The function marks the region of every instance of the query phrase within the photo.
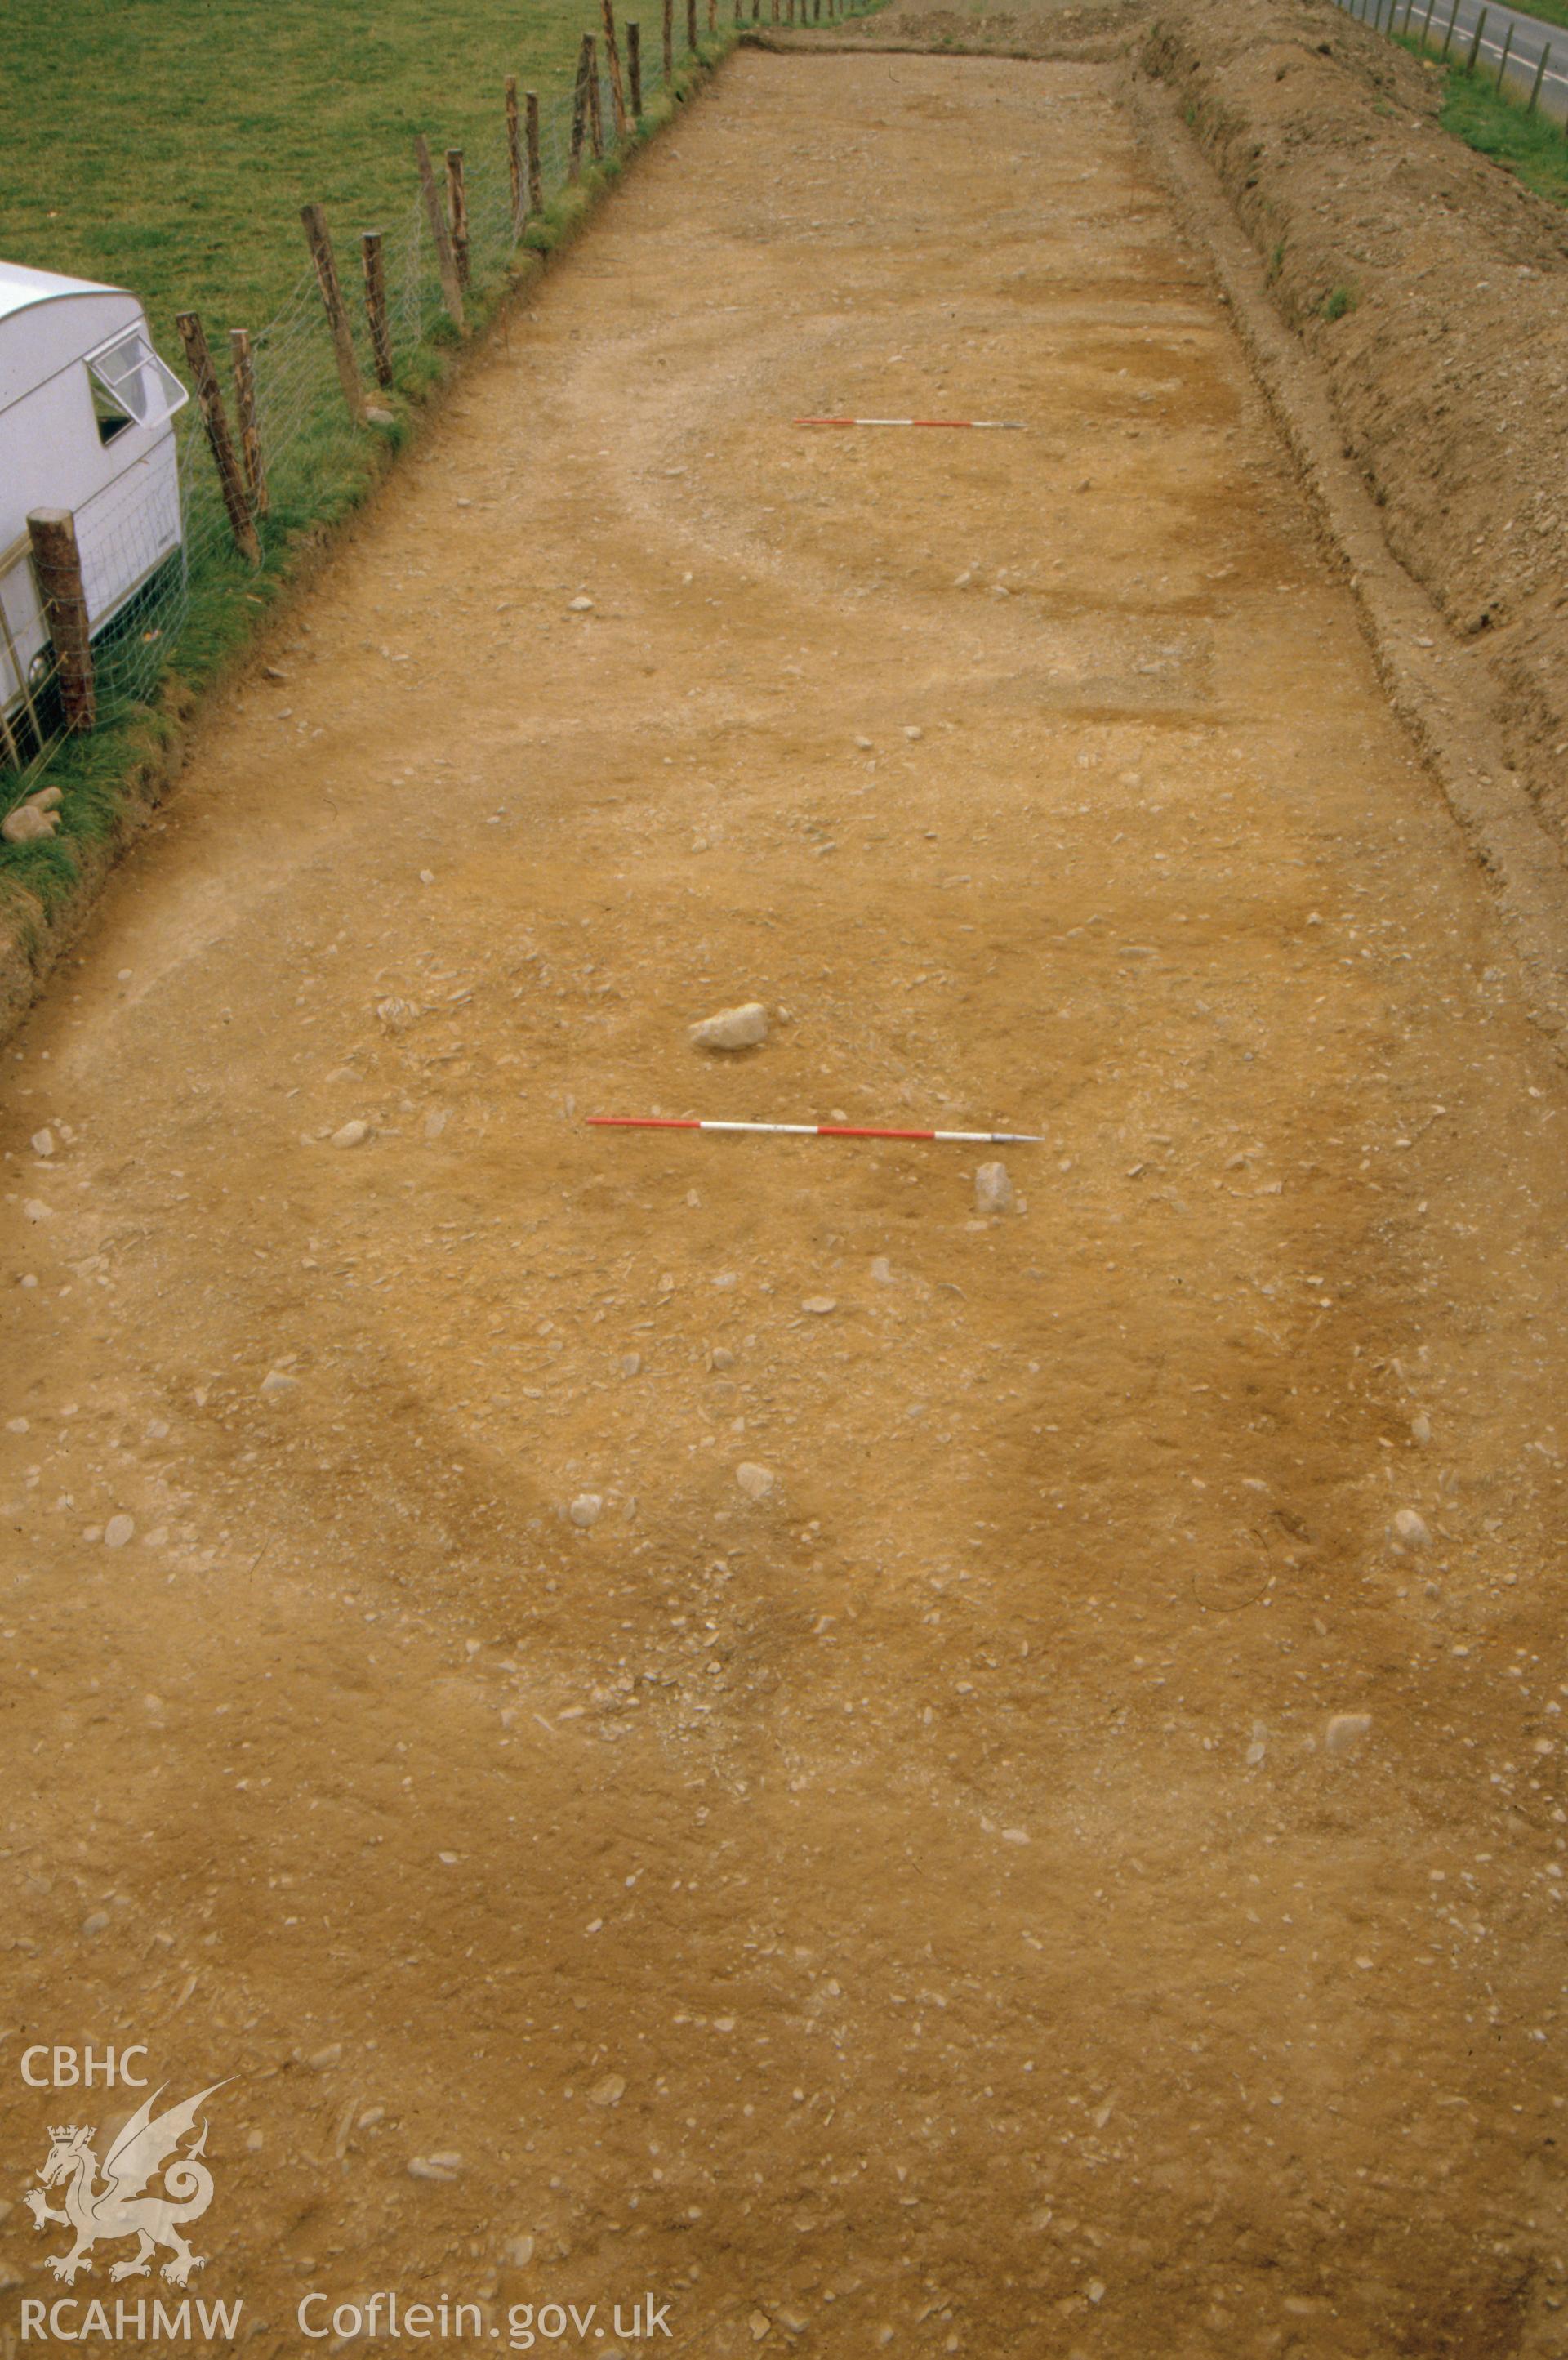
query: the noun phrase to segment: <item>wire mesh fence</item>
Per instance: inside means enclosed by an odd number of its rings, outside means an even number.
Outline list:
[[[227,499],[201,403],[189,400],[154,450],[75,513],[76,537],[92,613],[91,711],[88,725],[62,645],[66,636],[41,589],[27,542],[0,552],[0,798],[10,836],[17,811],[48,783],[48,771],[86,725],[99,729],[147,706],[204,599],[256,582],[255,563],[236,544],[235,499],[267,569],[279,568],[301,531],[346,505],[365,480],[365,434],[395,422],[380,381],[361,233],[332,224],[344,330],[365,394],[360,417],[351,410],[316,265],[306,259],[286,302],[233,365],[220,344],[211,356],[235,472]],[[584,35],[575,87],[539,104],[536,148],[509,145],[507,114],[497,93],[496,136],[483,153],[462,156],[457,187],[434,158],[436,218],[422,191],[378,232],[385,329],[394,394],[415,384],[435,344],[457,334],[437,238],[466,222],[466,238],[454,261],[481,309],[495,295],[536,216],[528,201],[535,176],[547,210],[578,177],[617,154],[615,96],[604,38]],[[644,113],[689,65],[712,61],[742,26],[828,22],[865,14],[876,0],[662,0],[662,16],[640,27]],[[628,93],[626,27],[617,31],[623,101]],[[93,582],[116,585],[106,604],[91,594]],[[627,102],[626,147],[641,136]],[[245,436],[248,388],[255,436]]]

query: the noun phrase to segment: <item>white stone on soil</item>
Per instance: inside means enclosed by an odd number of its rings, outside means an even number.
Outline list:
[[[119,1513],[110,1517],[104,1528],[103,1538],[105,1546],[111,1548],[124,1547],[134,1537],[136,1527],[133,1518],[128,1513]]]
[[[760,1044],[768,1035],[768,1014],[762,1003],[750,1002],[723,1011],[691,1026],[689,1035],[693,1045],[702,1048],[732,1051]]]
[[[604,1502],[600,1495],[583,1493],[572,1502],[569,1513],[572,1524],[583,1529],[591,1528],[598,1520],[603,1511]]]
[[[1404,1549],[1420,1550],[1431,1546],[1432,1534],[1424,1519],[1414,1509],[1403,1508],[1396,1513],[1390,1529],[1391,1536],[1396,1546]]]
[[[774,1487],[775,1478],[770,1470],[756,1462],[742,1462],[735,1470],[736,1481],[744,1493],[754,1502],[762,1500]]]
[[[1324,1737],[1325,1749],[1332,1755],[1342,1757],[1354,1754],[1369,1735],[1372,1726],[1372,1716],[1365,1713],[1343,1713],[1333,1716],[1328,1722]]]
[[[1010,1208],[1014,1200],[1012,1183],[1004,1163],[998,1159],[980,1164],[975,1174],[975,1185],[977,1209],[983,1214],[999,1214]]]

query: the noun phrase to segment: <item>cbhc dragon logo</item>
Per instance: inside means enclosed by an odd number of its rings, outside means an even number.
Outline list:
[[[225,2084],[220,2082],[151,2119],[159,2091],[155,2091],[117,2133],[101,2168],[93,2147],[93,2126],[50,2126],[51,2149],[37,2176],[46,2190],[66,2182],[63,2210],[49,2209],[40,2190],[29,2190],[25,2197],[38,2230],[52,2223],[73,2229],[76,2242],[69,2254],[47,2256],[47,2267],[66,2284],[92,2267],[91,2249],[98,2241],[137,2237],[136,2253],[110,2267],[111,2281],[147,2274],[156,2248],[168,2247],[173,2257],[162,2266],[162,2278],[181,2288],[206,2258],[192,2253],[180,2229],[201,2215],[212,2202],[214,2182],[201,2158],[206,2142],[206,2124],[184,2156],[177,2152],[206,2099]],[[142,2192],[161,2169],[162,2193]],[[104,2185],[95,2189],[101,2169]]]

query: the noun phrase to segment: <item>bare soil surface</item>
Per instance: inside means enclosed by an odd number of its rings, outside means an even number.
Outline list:
[[[117,2120],[126,2096],[23,2086],[27,2045],[138,2040],[171,2097],[212,2084],[198,2294],[242,2300],[262,2352],[302,2352],[301,2297],[482,2300],[485,2346],[517,2307],[669,2301],[672,2340],[586,2331],[595,2353],[1416,2355],[1561,2353],[1564,1091],[1480,872],[1393,719],[1228,322],[1095,66],[747,55],[645,163],[301,606],[294,642],[212,721],[180,797],[109,889],[92,942],[5,1055],[5,1749],[7,2149],[18,2198],[58,2123]],[[976,1213],[974,1150],[594,1131],[589,1111],[654,1111],[1041,1131],[1049,1144],[1007,1152],[1015,1208]],[[813,432],[790,421],[814,411],[1018,417],[1021,434]],[[5,2321],[60,2292],[20,2201],[0,2223]],[[777,1012],[761,1050],[702,1058],[687,1022],[752,996]],[[106,2298],[114,2245],[71,2292]]]
[[[1501,697],[1505,753],[1563,853],[1568,851],[1568,603],[1562,572],[1568,499],[1568,216],[1438,126],[1439,76],[1323,0],[1183,0],[1151,24],[1141,54],[1177,98],[1270,272],[1276,299],[1325,371],[1347,446],[1381,509],[1391,551],[1436,602],[1454,639],[1446,661]]]

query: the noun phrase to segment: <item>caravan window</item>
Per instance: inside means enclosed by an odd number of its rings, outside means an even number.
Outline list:
[[[100,441],[107,444],[132,424],[157,425],[178,411],[188,398],[182,386],[158,355],[140,329],[132,329],[88,357],[88,368]]]

